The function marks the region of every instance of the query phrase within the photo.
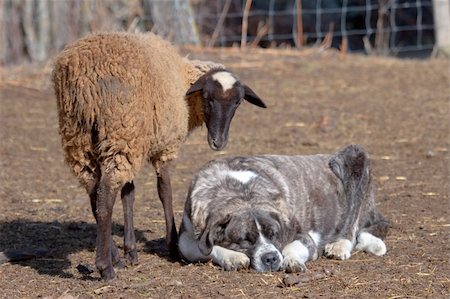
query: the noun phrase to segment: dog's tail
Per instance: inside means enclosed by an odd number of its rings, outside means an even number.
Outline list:
[[[329,163],[329,167],[333,172],[342,182],[345,190],[347,194],[357,198],[361,198],[367,190],[370,184],[371,177],[370,160],[365,150],[361,146],[352,144],[344,148],[335,154],[331,159]]]
[[[333,172],[342,182],[347,199],[349,213],[343,224],[342,230],[342,234],[349,235],[357,221],[361,205],[363,201],[370,191],[371,176],[370,161],[366,151],[361,147],[357,145],[349,145],[338,152],[332,157],[329,163],[329,167]]]

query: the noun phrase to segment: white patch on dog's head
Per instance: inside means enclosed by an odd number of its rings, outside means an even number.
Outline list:
[[[247,170],[241,171],[229,170],[223,173],[225,174],[223,175],[232,177],[235,179],[245,184],[246,183],[247,183],[252,179],[258,176],[257,175],[257,174],[251,171]]]
[[[206,226],[206,219],[209,212],[207,209],[208,204],[212,201],[216,200],[216,198],[210,195],[210,191],[217,186],[223,186],[226,179],[230,177],[244,184],[248,183],[253,179],[258,177],[258,174],[249,170],[233,170],[224,164],[215,164],[202,170],[197,177],[194,185],[191,186],[190,197],[192,201],[191,209],[192,213],[191,217],[195,231],[197,228],[202,229]],[[196,235],[199,233],[196,230]]]
[[[272,271],[277,271],[281,267],[283,260],[283,256],[277,248],[271,243],[266,239],[262,233],[262,230],[260,225],[256,218],[255,219],[256,225],[259,233],[259,237],[257,243],[257,247],[253,254],[251,258],[252,263],[252,267],[259,272]],[[273,258],[273,265],[266,265],[263,260],[266,255],[271,255]]]
[[[237,82],[237,79],[230,73],[225,71],[221,71],[212,75],[212,77],[213,79],[221,84],[223,91],[224,92],[232,88],[235,82]]]

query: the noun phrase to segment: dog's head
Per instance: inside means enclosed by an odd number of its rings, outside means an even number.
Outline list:
[[[230,213],[220,213],[220,215],[210,215],[206,227],[201,234],[199,241],[199,248],[204,255],[209,255],[214,245],[219,246],[246,254],[250,259],[252,268],[260,272],[279,270],[282,264],[283,258],[281,253],[282,249],[293,237],[294,230],[285,216],[275,209],[269,209],[251,207],[243,210],[236,210]]]

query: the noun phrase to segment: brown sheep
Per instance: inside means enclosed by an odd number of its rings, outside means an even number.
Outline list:
[[[52,77],[59,115],[59,125],[65,159],[90,197],[91,205],[97,223],[96,264],[104,280],[115,278],[114,266],[120,263],[119,253],[111,235],[111,217],[116,195],[120,190],[124,213],[124,244],[125,258],[133,264],[137,262],[137,256],[133,220],[134,187],[133,180],[145,160],[150,161],[156,168],[158,193],[164,208],[166,224],[166,240],[172,256],[176,258],[178,237],[175,225],[172,206],[172,193],[167,162],[174,158],[189,132],[205,123],[208,129],[208,143],[213,150],[221,150],[227,143],[229,126],[235,111],[242,99],[265,109],[263,101],[250,89],[220,64],[189,60],[180,56],[171,44],[152,34],[108,33],[97,33],[81,39],[65,48],[56,59]]]

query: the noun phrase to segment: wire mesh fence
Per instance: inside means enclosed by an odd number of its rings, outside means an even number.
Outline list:
[[[367,52],[375,48],[386,53],[399,54],[409,52],[432,51],[434,44],[433,0],[302,0],[253,0],[248,16],[248,41],[260,39],[258,44],[263,47],[285,44],[299,47],[299,43],[306,44],[321,43],[327,35],[332,35],[331,47],[340,47],[343,39],[347,40],[349,52]],[[217,0],[214,7],[210,7],[210,12],[196,13],[197,21],[204,35],[210,35],[212,27],[207,24],[217,24],[227,2],[231,2],[222,27],[218,35],[215,45],[220,46],[228,46],[241,41],[241,22],[243,17],[246,0]],[[258,31],[267,26],[267,33],[262,36],[258,36]],[[302,36],[300,40],[297,32],[300,27]],[[298,20],[302,22],[299,27]]]
[[[433,5],[440,1],[448,6],[447,0],[63,0],[1,0],[0,5],[0,65],[14,64],[30,61],[44,61],[62,49],[67,44],[93,31],[152,31],[177,44],[193,44],[207,46],[229,46],[236,44],[243,46],[278,47],[287,46],[298,47],[317,44],[343,49],[350,52],[361,52],[397,55],[431,53],[435,43],[436,23],[449,27],[448,14],[442,18],[443,22],[433,22]]]

